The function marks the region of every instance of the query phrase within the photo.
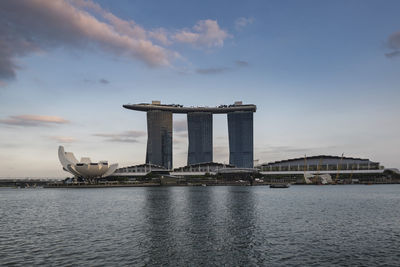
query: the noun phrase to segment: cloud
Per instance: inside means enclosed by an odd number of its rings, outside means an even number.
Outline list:
[[[225,30],[220,28],[217,21],[209,19],[199,21],[191,28],[185,28],[181,30],[167,30],[163,28],[145,29],[134,21],[121,19],[91,0],[18,0],[1,0],[0,5],[0,82],[4,87],[5,81],[14,79],[19,68],[18,59],[36,52],[47,52],[55,48],[63,47],[77,49],[99,50],[120,57],[141,61],[151,67],[164,66],[171,66],[174,59],[182,58],[178,52],[162,47],[170,45],[174,42],[183,43],[198,47],[210,48],[223,46],[225,40],[232,36]]]
[[[85,78],[84,80],[83,78],[83,82],[88,83],[99,83],[105,85],[109,84],[110,82],[109,80],[102,78],[101,78],[97,80],[89,79]]]
[[[115,56],[143,62],[151,67],[166,66],[172,66],[173,61],[182,57],[179,53],[171,49],[167,49],[162,46],[169,46],[175,43],[183,43],[199,48],[223,47],[225,39],[232,37],[226,30],[221,29],[217,21],[209,19],[199,21],[191,28],[186,28],[179,30],[160,28],[146,29],[132,20],[121,19],[91,0],[17,0],[1,0],[0,5],[0,86],[5,86],[7,81],[14,79],[19,68],[18,59],[33,53],[45,53],[60,47],[80,50],[84,49],[105,52]]]
[[[59,143],[71,143],[76,141],[76,139],[72,137],[60,136],[50,136],[49,138],[58,142]]]
[[[400,50],[396,50],[398,51],[394,51],[389,53],[385,53],[385,55],[387,58],[391,58],[395,57],[400,56]]]
[[[258,152],[262,154],[264,153],[266,154],[279,153],[298,153],[303,154],[312,150],[312,148],[307,148],[287,146],[269,146],[262,148],[262,150]]]
[[[188,133],[186,130],[185,132],[181,132],[175,133],[174,131],[174,137],[185,139],[189,138],[188,137]]]
[[[218,74],[226,72],[230,70],[230,68],[226,67],[221,67],[217,68],[204,68],[196,69],[196,73],[201,74],[207,75],[210,74]]]
[[[77,0],[33,0],[27,1],[1,0],[0,5],[0,80],[6,80],[15,78],[18,67],[15,59],[39,51],[47,51],[52,48],[61,47],[85,48],[90,49],[96,48],[118,56],[128,57],[134,60],[139,60],[150,66],[165,66],[170,65],[171,60],[177,56],[176,52],[169,51],[155,44],[149,39],[145,30],[134,22],[120,19],[91,1]]]
[[[162,28],[160,28],[149,32],[149,37],[158,42],[164,45],[170,45],[173,43],[169,40],[168,35],[168,34],[166,30]]]
[[[177,120],[173,122],[174,133],[175,132],[182,132],[187,131],[187,120]]]
[[[388,37],[387,45],[389,49],[393,50],[394,51],[385,54],[386,57],[391,58],[395,57],[400,55],[400,31],[392,34]]]
[[[395,33],[394,33],[389,36],[388,41],[388,46],[393,49],[400,49],[400,31]]]
[[[204,47],[208,48],[215,47],[222,47],[224,43],[224,40],[231,36],[227,31],[220,28],[217,21],[208,19],[209,20],[202,20],[198,21],[196,25],[191,29],[184,29],[179,31],[171,37],[177,42],[190,44],[196,47]]]
[[[5,119],[0,119],[0,123],[3,124],[15,126],[25,126],[29,127],[46,126],[58,124],[64,124],[69,123],[69,121],[57,116],[52,116],[32,115],[21,115],[17,116],[10,116],[9,118]]]
[[[250,64],[246,61],[238,60],[234,62],[236,63],[235,64],[239,67],[246,67]]]
[[[239,31],[243,30],[243,28],[244,28],[248,25],[253,23],[254,22],[254,18],[250,17],[249,18],[243,17],[238,18],[235,22],[235,29]]]
[[[194,71],[198,74],[207,75],[221,74],[230,71],[232,71],[239,68],[248,67],[249,63],[245,61],[239,60],[237,60],[233,63],[235,63],[235,66],[229,67],[217,67],[203,68],[199,68]]]
[[[227,146],[214,146],[213,148],[213,152],[214,160],[212,161],[219,162],[229,162],[229,147]]]
[[[139,141],[136,139],[145,136],[146,136],[146,132],[140,131],[125,131],[127,132],[119,133],[115,134],[101,133],[94,134],[94,136],[101,137],[105,138],[105,141],[112,142],[124,142],[135,143]]]
[[[183,139],[180,139],[174,138],[173,141],[174,148],[175,146],[177,149],[181,149],[184,148],[180,145],[188,143]]]
[[[100,79],[99,82],[103,84],[109,84],[110,82],[108,80],[104,79]]]

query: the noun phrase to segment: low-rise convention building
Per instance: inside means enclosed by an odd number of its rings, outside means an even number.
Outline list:
[[[289,159],[262,164],[256,167],[262,172],[282,172],[287,171],[291,172],[296,171],[319,171],[323,172],[342,171],[360,171],[379,170],[383,169],[379,162],[374,162],[368,159],[348,157],[335,156],[323,155],[318,155],[320,156],[315,156]]]
[[[147,164],[142,164],[129,166],[125,167],[119,168],[114,172],[113,176],[127,177],[131,177],[144,176],[150,173],[164,172],[168,172],[168,169],[163,166],[153,164],[145,163]]]
[[[194,173],[192,172],[201,173],[215,173],[219,171],[220,170],[230,168],[230,169],[235,168],[235,166],[230,164],[226,164],[214,162],[203,162],[205,163],[200,163],[188,165],[183,167],[177,168],[174,169],[174,173]]]

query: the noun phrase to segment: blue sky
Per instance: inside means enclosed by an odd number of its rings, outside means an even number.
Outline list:
[[[77,157],[88,156],[95,160],[105,160],[125,166],[144,162],[146,145],[146,117],[144,113],[122,109],[123,104],[160,100],[164,103],[213,106],[241,100],[245,103],[255,103],[258,108],[255,118],[255,157],[260,163],[307,155],[327,154],[369,158],[388,167],[400,167],[400,127],[398,122],[400,87],[400,29],[400,1],[135,1],[35,0],[31,1],[1,1],[0,6],[0,94],[0,177],[62,177],[68,175],[61,170],[57,155],[57,145],[64,145],[67,151],[73,151]],[[228,162],[227,121],[224,115],[214,115],[214,161]],[[174,167],[186,165],[187,137],[185,129],[185,116],[174,114]]]

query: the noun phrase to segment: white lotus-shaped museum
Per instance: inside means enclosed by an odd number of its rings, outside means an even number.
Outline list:
[[[90,158],[86,157],[82,157],[80,161],[77,160],[72,152],[65,152],[64,147],[60,145],[58,151],[58,156],[61,164],[64,170],[72,174],[77,177],[81,177],[90,179],[93,178],[99,178],[106,177],[112,174],[118,168],[118,164],[113,164],[109,166],[107,161],[102,161],[95,163],[91,162]]]

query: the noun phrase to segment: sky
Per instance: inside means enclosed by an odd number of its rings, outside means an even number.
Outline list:
[[[157,99],[166,104],[174,103],[189,106],[216,106],[240,101],[257,105],[257,111],[254,115],[254,157],[257,164],[296,157],[320,155],[341,155],[365,158],[380,162],[385,167],[400,168],[400,104],[400,1],[339,0],[325,1],[314,0],[238,1],[67,0],[1,0],[0,5],[0,177],[67,177],[68,173],[63,171],[57,156],[58,145],[62,145],[78,157],[91,157],[93,161],[104,160],[124,166],[142,164],[145,160],[147,134],[146,113],[123,109],[122,104],[147,103]],[[187,124],[185,115],[174,114],[173,157],[174,167],[185,166],[187,159]],[[214,162],[229,163],[228,135],[226,115],[214,115]]]

